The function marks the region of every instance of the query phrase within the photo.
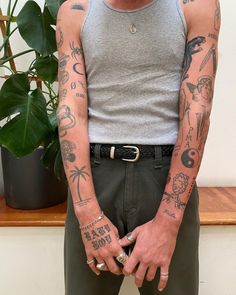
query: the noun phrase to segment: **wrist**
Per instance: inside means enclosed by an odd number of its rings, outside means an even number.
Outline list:
[[[168,229],[170,228],[174,230],[174,231],[178,231],[182,221],[183,216],[183,212],[177,212],[177,211],[172,209],[165,206],[165,207],[160,206],[154,219],[154,222],[158,222],[159,225],[161,223],[164,228]]]
[[[81,207],[76,205],[76,202],[74,205],[74,210],[78,220],[81,225],[90,223],[91,222],[96,219],[101,215],[101,211],[102,211],[98,203],[95,200],[89,204],[86,205]]]

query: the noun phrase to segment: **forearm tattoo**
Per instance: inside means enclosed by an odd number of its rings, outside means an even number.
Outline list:
[[[71,113],[71,109],[66,105],[60,105],[57,111],[57,116],[59,128],[59,135],[62,137],[66,135],[67,134],[67,130],[72,128],[75,126],[76,122],[75,116]]]
[[[216,31],[219,31],[221,22],[221,12],[219,0],[215,0],[216,2],[215,18],[214,19],[214,27]]]
[[[111,230],[108,224],[104,224],[106,225],[101,226],[89,231],[84,232],[83,235],[86,240],[87,241],[91,242],[94,249],[94,250],[98,250],[98,249],[103,247],[112,242],[112,241],[111,237],[109,233]]]
[[[73,162],[75,161],[76,157],[74,151],[76,148],[76,144],[68,140],[62,140],[61,143],[61,150],[63,162],[66,168],[68,168],[68,161],[72,163]]]
[[[176,208],[183,210],[185,209],[186,203],[181,201],[180,196],[182,194],[185,192],[188,186],[189,178],[189,176],[181,172],[181,173],[176,174],[173,178],[172,185],[172,193],[164,192],[164,196],[162,200],[164,202],[169,203],[173,200]]]
[[[77,184],[77,193],[78,199],[74,201],[74,205],[77,206],[81,207],[87,205],[87,204],[91,199],[91,197],[85,197],[81,195],[80,191],[80,187],[81,179],[83,178],[84,181],[86,181],[86,175],[89,176],[89,174],[86,170],[86,166],[81,166],[83,167],[79,168],[76,166],[75,165],[74,170],[70,170],[70,174],[69,178],[72,178],[72,182],[76,182]]]

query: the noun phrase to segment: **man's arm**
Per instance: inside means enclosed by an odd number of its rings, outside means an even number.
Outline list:
[[[63,161],[73,201],[75,213],[81,225],[91,225],[86,228],[81,229],[81,234],[85,248],[86,255],[88,261],[93,262],[88,265],[94,273],[100,274],[99,270],[95,267],[97,262],[105,262],[106,269],[116,274],[121,274],[120,268],[115,262],[114,257],[119,255],[123,251],[117,240],[118,234],[118,230],[104,214],[97,224],[93,223],[101,215],[101,210],[96,197],[92,176],[90,161],[90,150],[88,132],[88,102],[85,63],[82,47],[80,40],[80,28],[86,14],[87,8],[87,0],[76,1],[68,0],[62,4],[59,10],[57,18],[57,43],[59,59],[59,69],[58,73],[60,100],[57,110],[57,114],[59,130],[59,136]]]
[[[175,248],[177,235],[189,197],[196,179],[203,153],[209,127],[215,77],[216,73],[218,52],[217,50],[220,25],[220,13],[219,2],[216,0],[201,0],[187,1],[183,0],[182,5],[186,19],[188,31],[183,73],[180,90],[180,105],[179,110],[180,114],[179,129],[178,137],[172,157],[169,173],[162,201],[153,220],[143,225],[136,228],[132,233],[136,243],[133,251],[123,270],[126,275],[132,273],[137,265],[138,266],[135,276],[135,280],[138,287],[142,285],[144,278],[150,281],[154,279],[157,270],[160,266],[161,273],[168,273],[170,263]],[[158,285],[158,290],[163,290],[168,282],[168,275],[161,275]],[[123,247],[130,244],[126,237],[119,241]]]

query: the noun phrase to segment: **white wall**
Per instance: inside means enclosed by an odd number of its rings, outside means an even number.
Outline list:
[[[63,247],[64,227],[0,227],[0,294],[4,294],[11,295],[15,294],[20,295],[64,295],[63,258]],[[236,226],[202,226],[200,236],[200,289],[199,295],[236,295],[236,284],[235,280],[236,268]],[[121,291],[119,295],[139,295],[134,283],[132,275],[124,281]]]
[[[219,46],[219,61],[214,100],[211,119],[211,125],[200,172],[198,178],[198,184],[204,186],[236,186],[236,127],[236,117],[235,112],[236,108],[235,85],[236,53],[236,4],[234,0],[221,0],[222,20],[222,25]],[[24,47],[24,42],[20,41],[17,33],[13,43],[14,52],[16,52]],[[27,63],[27,59],[17,59],[17,66],[24,67]],[[5,11],[8,1],[0,0],[3,10]],[[19,0],[19,4],[24,4],[27,0]],[[44,0],[38,0],[37,2],[42,4]]]
[[[236,4],[234,0],[221,0],[222,20],[222,25],[219,48],[219,63],[215,91],[214,102],[211,119],[211,125],[202,164],[198,178],[198,184],[205,186],[236,186],[236,138],[236,117],[235,112],[236,108],[235,85],[236,53]],[[17,33],[13,44],[14,52],[16,52],[24,47],[24,42],[20,41]],[[27,64],[27,59],[17,59],[17,66],[21,67]],[[5,11],[8,1],[0,0],[3,10]],[[26,2],[26,0],[18,0],[21,5]],[[43,3],[43,0],[38,0],[37,3]],[[0,188],[1,186],[1,179],[0,181]]]

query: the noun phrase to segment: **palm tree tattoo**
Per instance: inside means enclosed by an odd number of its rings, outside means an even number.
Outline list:
[[[85,166],[81,167],[80,169],[76,166],[75,165],[75,169],[70,171],[71,172],[71,176],[70,174],[69,178],[72,178],[73,183],[76,179],[77,181],[77,185],[78,201],[75,201],[74,204],[81,206],[86,205],[91,198],[83,199],[83,198],[80,193],[80,184],[81,176],[86,182],[86,177],[85,175],[89,176],[89,175],[85,170]]]

